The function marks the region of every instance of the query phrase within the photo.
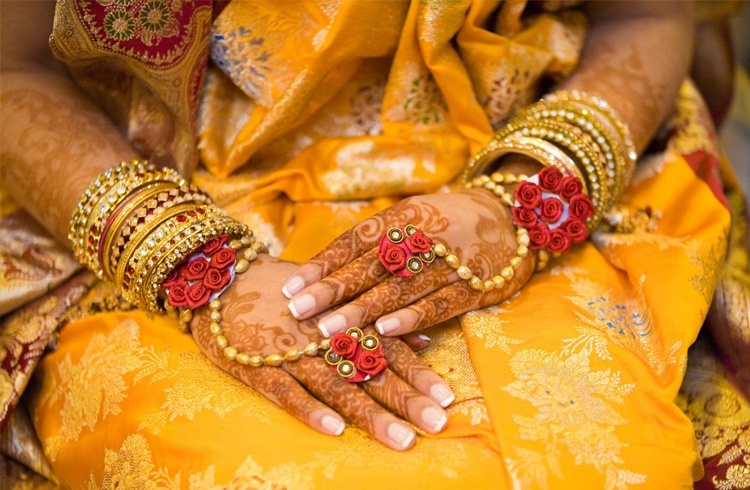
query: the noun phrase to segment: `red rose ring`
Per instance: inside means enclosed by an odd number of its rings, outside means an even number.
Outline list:
[[[436,255],[432,247],[432,240],[414,225],[408,224],[403,227],[392,227],[384,234],[380,241],[378,257],[379,261],[388,271],[397,276],[406,277],[411,277],[420,272],[434,261]]]
[[[326,351],[324,358],[331,368],[347,381],[352,383],[368,381],[383,371],[387,366],[387,361],[378,338],[372,335],[366,335],[357,327],[348,329],[346,333],[338,333],[331,338],[330,348]]]

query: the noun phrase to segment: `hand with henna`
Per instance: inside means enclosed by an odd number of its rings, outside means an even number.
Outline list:
[[[415,444],[415,431],[405,420],[430,433],[441,432],[448,418],[443,408],[454,399],[446,382],[424,365],[407,345],[397,339],[381,338],[389,368],[364,383],[350,383],[336,373],[320,355],[313,357],[303,355],[298,362],[285,362],[279,367],[264,366],[256,368],[226,359],[209,330],[210,321],[208,307],[197,311],[192,322],[193,336],[203,352],[219,367],[258,391],[304,423],[327,435],[340,435],[344,429],[343,416],[367,431],[384,444],[396,450],[407,450]],[[298,267],[294,264],[283,262],[264,255],[257,259],[245,273],[238,274],[234,282],[222,295],[222,328],[231,345],[241,351],[266,356],[295,349],[303,350],[310,342],[319,342],[323,339],[316,329],[316,318],[299,322],[289,313],[284,296],[280,292],[282,280]],[[364,329],[367,334],[375,333]]]
[[[518,246],[511,213],[494,194],[484,189],[472,189],[453,193],[410,197],[364,221],[343,234],[307,263],[295,271],[285,284],[283,291],[290,299],[289,308],[298,319],[309,319],[319,314],[318,327],[323,335],[330,336],[354,326],[374,323],[381,334],[389,336],[400,335],[430,326],[465,312],[500,302],[515,293],[527,281],[534,269],[534,254],[530,253],[504,287],[487,292],[476,291],[440,258],[412,277],[400,277],[389,272],[379,259],[379,245],[382,237],[389,228],[413,224],[435,243],[442,243],[479,278],[490,279],[508,265]],[[340,305],[332,312],[325,311]]]

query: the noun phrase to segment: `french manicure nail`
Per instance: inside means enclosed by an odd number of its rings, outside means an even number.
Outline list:
[[[455,396],[450,389],[446,386],[440,383],[436,383],[430,388],[429,395],[433,400],[440,404],[444,408],[450,405],[455,398]]]
[[[321,419],[321,424],[326,431],[331,434],[338,436],[342,434],[345,428],[345,425],[342,421],[331,415],[324,415]]]
[[[417,334],[417,337],[422,340],[430,344],[432,339],[429,336],[422,334]]]
[[[304,283],[303,279],[299,276],[294,276],[287,281],[284,285],[282,289],[283,294],[287,297],[291,299],[293,295],[300,291],[304,288]]]
[[[400,327],[400,320],[397,318],[388,318],[388,319],[381,321],[376,322],[376,328],[381,335],[387,335]]]
[[[403,449],[407,448],[415,438],[415,434],[412,430],[397,422],[392,422],[387,429],[387,436]]]
[[[335,315],[325,320],[318,323],[318,328],[325,337],[328,337],[341,331],[346,327],[346,319],[343,315]]]
[[[426,427],[431,428],[432,432],[436,433],[442,430],[445,425],[447,421],[447,416],[443,411],[438,409],[434,407],[426,407],[422,412],[422,419]]]
[[[315,300],[313,296],[309,294],[306,294],[289,302],[288,307],[295,318],[298,318],[303,315],[310,311],[315,305]]]

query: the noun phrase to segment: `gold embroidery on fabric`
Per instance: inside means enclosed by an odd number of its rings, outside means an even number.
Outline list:
[[[358,143],[351,143],[336,155],[336,168],[321,175],[320,179],[329,189],[331,193],[338,197],[358,198],[363,195],[388,195],[404,187],[408,184],[412,185],[420,180],[413,174],[417,164],[414,159],[395,152],[390,155],[382,155],[376,166],[372,166],[372,156],[374,144],[371,140]]]
[[[682,341],[676,342],[666,350],[659,335],[652,335],[654,326],[650,311],[645,304],[643,288],[645,276],[641,277],[634,295],[630,297],[615,297],[612,291],[588,279],[572,276],[571,287],[577,295],[567,298],[582,311],[575,311],[576,316],[587,325],[600,333],[596,334],[590,329],[578,330],[582,334],[574,339],[564,339],[566,349],[570,350],[577,346],[589,344],[595,345],[602,341],[597,339],[599,335],[606,335],[608,340],[631,351],[655,370],[656,374],[661,374],[669,364],[681,364],[684,353],[679,360],[677,354],[682,346]],[[601,359],[608,359],[606,348]],[[595,351],[599,356],[601,348]]]
[[[63,397],[63,405],[60,412],[62,425],[60,435],[51,437],[47,442],[50,460],[55,462],[57,451],[65,442],[77,440],[83,428],[94,429],[101,415],[101,419],[120,413],[120,404],[126,397],[127,383],[124,376],[134,374],[134,384],[143,377],[165,367],[168,351],[158,356],[152,348],[141,347],[138,339],[140,326],[133,320],[125,320],[108,335],[94,334],[79,361],[74,363],[69,354],[59,365],[58,370],[59,380],[55,380],[58,386],[51,396],[49,402],[54,403]]]
[[[614,433],[615,426],[625,424],[626,420],[613,408],[613,404],[622,405],[624,397],[634,390],[634,384],[622,384],[620,373],[609,370],[592,371],[590,367],[589,351],[585,348],[567,357],[535,349],[524,350],[515,354],[510,361],[510,367],[517,380],[502,388],[513,396],[530,402],[538,412],[533,416],[512,415],[518,426],[521,439],[541,442],[546,448],[544,461],[549,471],[558,477],[562,477],[558,456],[563,449],[569,451],[575,458],[575,464],[591,464],[605,478],[605,489],[625,489],[630,484],[638,484],[646,481],[646,475],[622,469],[621,449],[625,446]],[[533,465],[525,469],[536,478],[544,476],[538,468],[534,469]],[[522,468],[521,464],[515,463],[510,465],[518,474]]]
[[[490,423],[489,415],[483,399],[473,399],[462,402],[454,402],[445,410],[450,414],[457,413],[467,417],[470,419],[469,424],[472,426],[476,426],[482,423]]]
[[[676,401],[677,405],[692,420],[702,459],[708,459],[723,453],[718,462],[718,466],[727,466],[724,480],[714,474],[712,481],[717,489],[722,490],[743,489],[750,488],[750,412],[750,406],[740,393],[726,378],[725,369],[712,351],[707,348],[705,340],[701,338],[690,350],[690,366],[686,374]]]
[[[434,339],[430,345],[420,356],[429,367],[447,381],[456,397],[456,403],[471,399],[477,399],[483,396],[482,392],[479,386],[477,377],[472,365],[467,345],[463,332],[457,331],[439,331],[431,331],[429,335]]]
[[[713,295],[718,276],[720,274],[726,251],[726,237],[728,234],[728,229],[726,233],[722,233],[718,240],[711,245],[710,248],[700,247],[702,243],[698,241],[697,246],[688,250],[688,256],[696,271],[695,275],[691,278],[690,282],[694,289],[702,295],[707,305],[710,305]]]
[[[523,343],[522,340],[510,337],[506,334],[502,328],[508,321],[498,317],[506,311],[496,305],[479,311],[469,312],[462,316],[462,325],[466,333],[471,336],[484,340],[484,345],[485,349],[492,349],[496,348],[505,353],[510,355],[510,346]]]
[[[634,233],[652,233],[658,229],[659,222],[663,215],[662,211],[654,211],[651,207],[639,208],[630,208],[626,206],[618,205],[610,209],[604,216],[602,227],[604,231],[611,233],[625,234]]]
[[[201,354],[192,352],[180,353],[177,367],[168,369],[164,366],[151,379],[151,383],[163,380],[174,381],[169,387],[165,388],[166,400],[157,412],[145,415],[144,420],[139,426],[139,430],[145,428],[156,434],[160,434],[165,425],[178,417],[185,417],[191,421],[197,412],[206,409],[211,410],[221,419],[228,413],[241,407],[245,407],[245,414],[253,417],[263,423],[270,424],[269,412],[278,409],[270,404],[258,393],[218,368]]]
[[[548,478],[549,474],[547,463],[556,464],[556,461],[546,461],[544,455],[538,452],[522,448],[523,447],[513,446],[513,452],[519,456],[516,458],[506,458],[505,461],[507,465],[508,471],[517,488],[537,488],[543,490],[547,490],[549,486]],[[561,471],[556,465],[553,472],[558,475]]]
[[[667,127],[676,133],[669,140],[668,145],[669,149],[681,155],[689,155],[697,151],[705,151],[712,155],[720,155],[717,144],[708,128],[714,128],[701,96],[694,85],[690,83],[683,83],[680,88],[678,96],[675,103],[676,107],[675,112],[667,123]]]
[[[127,437],[118,452],[105,448],[104,475],[101,486],[97,484],[93,471],[89,476],[88,490],[119,488],[152,490],[163,489],[178,489],[182,487],[181,471],[171,477],[167,468],[157,469],[153,461],[151,449],[146,438],[138,433]],[[300,470],[301,466],[294,463],[284,463],[266,471],[249,455],[235,472],[234,478],[225,484],[215,482],[215,466],[210,466],[204,471],[188,475],[188,490],[214,490],[253,489],[280,490],[290,488],[304,490],[314,488],[312,478]]]

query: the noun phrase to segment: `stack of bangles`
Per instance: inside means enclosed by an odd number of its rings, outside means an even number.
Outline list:
[[[76,258],[99,276],[114,283],[128,302],[154,313],[166,313],[178,319],[179,328],[187,331],[195,310],[208,305],[211,333],[226,358],[251,367],[274,366],[321,354],[330,367],[349,382],[367,381],[382,372],[387,364],[379,339],[356,328],[301,348],[264,356],[242,351],[231,345],[222,326],[221,294],[266,248],[246,226],[226,216],[203,191],[189,184],[171,169],[156,169],[144,161],[124,162],[102,174],[86,189],[71,220],[70,237]],[[478,278],[446,245],[434,242],[413,224],[389,228],[380,241],[379,260],[394,275],[412,277],[440,258],[476,291],[485,292],[505,288],[530,252],[538,253],[537,269],[544,268],[551,255],[565,253],[572,245],[584,241],[627,186],[636,158],[629,132],[615,112],[603,100],[578,92],[556,92],[519,113],[469,163],[465,175],[466,186],[488,189],[511,209],[517,230],[515,254],[495,277]],[[499,158],[512,152],[527,155],[545,167],[533,176],[495,172]]]
[[[515,115],[508,124],[497,132],[491,142],[469,161],[464,177],[465,188],[483,188],[492,192],[511,210],[517,231],[517,247],[514,255],[498,275],[483,279],[477,276],[441,243],[435,243],[413,225],[390,228],[380,241],[379,260],[388,271],[399,276],[414,276],[439,257],[476,291],[487,292],[505,287],[531,251],[537,252],[537,270],[544,270],[550,258],[567,252],[572,245],[583,242],[598,225],[605,213],[618,201],[634,170],[637,157],[629,130],[617,113],[603,99],[576,91],[568,92],[560,91],[549,95]],[[544,166],[542,170],[531,176],[497,171],[501,157],[512,154],[524,155]]]
[[[356,328],[302,348],[264,356],[239,350],[231,345],[222,327],[221,295],[239,274],[248,270],[250,263],[267,250],[246,226],[226,216],[203,191],[189,184],[172,169],[156,169],[144,161],[124,162],[100,175],[85,191],[72,218],[70,235],[75,257],[101,278],[113,282],[128,302],[153,313],[165,313],[177,319],[180,330],[187,331],[195,310],[208,305],[210,319],[209,330],[226,358],[251,367],[274,366],[299,360],[303,356],[318,356],[321,352],[330,367],[349,382],[367,381],[385,369],[386,361],[379,339]]]

